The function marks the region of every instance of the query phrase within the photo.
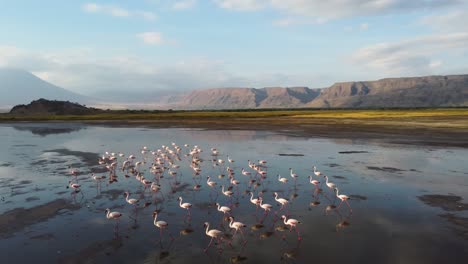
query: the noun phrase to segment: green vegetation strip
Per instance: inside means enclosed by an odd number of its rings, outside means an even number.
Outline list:
[[[187,121],[194,122],[250,122],[248,121],[279,123],[284,122],[326,124],[361,124],[378,125],[381,123],[392,123],[397,124],[400,122],[410,125],[422,126],[468,128],[468,109],[464,108],[442,108],[438,109],[401,109],[379,110],[278,110],[236,110],[214,111],[116,111],[109,110],[103,113],[88,115],[15,115],[6,114],[0,115],[0,121],[6,122],[19,121],[126,121],[167,122]]]

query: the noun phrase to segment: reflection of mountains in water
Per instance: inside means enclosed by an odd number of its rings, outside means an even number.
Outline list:
[[[288,136],[279,134],[272,132],[264,131],[248,130],[185,130],[184,133],[192,139],[195,140],[218,141],[236,141],[257,140],[261,139],[262,140],[287,141],[293,140],[296,138]]]
[[[35,135],[45,136],[53,134],[59,134],[70,133],[78,131],[84,128],[85,127],[80,124],[59,124],[46,123],[42,124],[16,124],[12,126],[15,130],[22,131],[28,131]]]

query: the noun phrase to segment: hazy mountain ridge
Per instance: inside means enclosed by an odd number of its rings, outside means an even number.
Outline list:
[[[375,81],[340,82],[323,89],[313,89],[306,87],[282,87],[248,88],[239,87],[203,89],[183,92],[179,91],[169,92],[155,91],[141,92],[128,90],[122,92],[114,91],[108,96],[104,93],[105,100],[95,99],[72,92],[49,83],[28,72],[20,70],[0,68],[0,107],[6,109],[18,104],[24,104],[42,98],[75,102],[91,105],[101,108],[137,109],[226,109],[267,108],[368,108],[391,107],[432,107],[455,106],[468,106],[468,75],[428,76],[422,77],[388,78]]]
[[[82,103],[84,104],[93,102],[92,98],[72,92],[47,82],[24,70],[5,68],[0,68],[0,104],[2,108],[13,107],[14,105],[27,103],[40,98],[44,98],[56,100],[65,100]]]

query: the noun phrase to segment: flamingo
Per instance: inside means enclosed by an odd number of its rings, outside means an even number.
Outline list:
[[[233,192],[229,190],[224,191],[226,190],[224,190],[224,185],[222,185],[222,193],[226,196],[230,197],[231,198],[233,194]]]
[[[230,228],[235,229],[235,232],[233,236],[234,236],[239,230],[241,234],[244,241],[245,241],[244,235],[242,229],[240,228],[247,227],[246,225],[240,222],[234,222],[234,218],[232,216],[230,217],[229,218],[230,221],[229,226]]]
[[[207,176],[207,185],[211,187],[213,187],[217,185],[218,184],[214,181],[211,181],[211,177],[209,176]]]
[[[229,163],[233,163],[236,161],[232,159],[231,159],[228,155],[227,158]]]
[[[290,172],[290,176],[294,179],[295,183],[295,186],[297,181],[298,175],[295,173],[293,173],[293,169],[291,168],[289,168]]]
[[[207,222],[205,222],[204,225],[205,228],[206,226],[206,230],[205,232],[207,236],[211,237],[211,239],[208,245],[204,250],[205,253],[208,250],[212,243],[213,239],[220,240],[223,234],[222,231],[215,229],[213,229],[209,230],[209,225],[211,225]]]
[[[243,167],[242,169],[242,174],[245,176],[250,176],[251,174],[251,172],[246,171]]]
[[[117,232],[118,230],[118,226],[120,218],[122,215],[122,213],[116,211],[112,212],[111,211],[108,207],[106,210],[106,218],[108,219],[112,219],[116,221],[115,224],[114,230]]]
[[[258,207],[260,203],[260,199],[256,198],[254,200],[253,195],[254,195],[253,192],[250,192],[251,198],[250,197],[250,202]]]
[[[288,181],[288,179],[283,177],[281,177],[278,173],[278,181],[279,181],[283,183],[287,183]]]
[[[180,201],[179,206],[182,208],[187,210],[188,212],[189,217],[191,215],[190,213],[190,209],[192,206],[192,204],[188,203],[182,203],[183,200],[182,197],[179,197],[178,200]]]
[[[317,170],[316,166],[313,166],[314,173],[317,177],[322,175],[320,171],[317,171]]]
[[[230,208],[226,206],[222,206],[218,203],[216,203],[217,209],[219,211],[224,213],[222,214],[226,214],[226,213],[230,214],[231,209]]]
[[[134,198],[129,199],[129,197],[130,193],[128,191],[124,193],[126,197],[126,202],[130,204],[135,206],[135,210],[138,204],[139,200]]]
[[[71,181],[69,181],[69,186],[67,186],[67,188],[71,188],[76,192],[78,192],[81,186],[80,184],[74,183]]]
[[[278,197],[278,193],[276,192],[274,192],[275,198],[276,201],[282,205],[280,209],[279,208],[280,212],[289,202],[287,199],[281,198]]]
[[[326,185],[331,189],[335,189],[336,187],[337,186],[333,183],[328,181],[328,179],[329,181],[328,176],[324,175],[326,176],[324,176],[326,180]]]
[[[260,204],[259,204],[262,209],[264,209],[264,213],[267,214],[269,210],[270,211],[272,207],[272,205],[270,204],[263,204],[263,199],[260,198]]]
[[[298,240],[300,240],[302,239],[300,235],[299,231],[297,227],[297,224],[301,224],[301,222],[295,219],[289,218],[291,219],[286,219],[288,218],[284,215],[282,215],[282,218],[285,225],[289,225],[290,227],[290,231],[292,231],[293,226],[296,231],[298,236]]]
[[[341,201],[338,207],[336,208],[339,209],[343,202],[347,202],[346,203],[350,210],[351,213],[352,211],[352,210],[347,200],[351,199],[346,195],[343,194],[339,195],[339,190],[336,186],[335,191],[336,191],[336,195]]]
[[[165,230],[168,226],[168,223],[165,221],[159,220],[161,221],[157,221],[158,212],[156,211],[153,212],[154,225],[158,228],[159,228],[160,232],[160,240],[162,240],[162,234],[164,228]],[[175,240],[174,239],[170,233],[169,234],[171,240]]]
[[[320,182],[318,180],[314,180],[311,175],[308,176],[310,183],[314,185],[316,190],[320,190],[318,188],[318,186]]]

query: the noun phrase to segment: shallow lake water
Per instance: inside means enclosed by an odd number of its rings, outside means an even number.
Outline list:
[[[172,128],[165,129],[136,126],[123,126],[47,123],[0,124],[0,255],[3,263],[147,263],[338,263],[468,263],[468,149],[447,148],[406,144],[385,144],[374,141],[299,137],[273,131],[215,130]],[[170,176],[167,169],[160,180],[161,193],[152,193],[129,172],[118,169],[129,154],[137,156],[134,162],[147,159],[138,169],[147,180],[157,181],[149,169],[155,156],[150,153],[167,145],[173,150],[172,141],[181,147],[178,160],[172,159],[181,168],[171,168],[178,176]],[[339,209],[340,201],[324,183],[317,193],[308,178],[314,165],[340,188],[340,192],[349,196],[352,214],[344,202]],[[234,236],[223,216],[216,208],[215,202],[231,207],[231,216],[247,225],[243,230],[245,241],[239,232]],[[125,153],[125,158],[118,157],[115,181],[110,181],[109,173],[97,160],[106,152]],[[210,241],[203,226],[205,222],[226,233],[223,243],[212,245],[205,254],[204,249]],[[264,202],[274,205],[272,211],[266,215],[249,201],[249,191],[262,195]],[[199,154],[201,173],[196,175],[190,165],[191,157],[186,155],[195,144],[204,151]],[[234,195],[230,198],[221,194],[221,185],[231,186],[226,166],[232,167],[239,185],[232,188]],[[299,228],[302,239],[298,240],[297,232],[283,228],[282,214],[301,221]],[[264,179],[248,166],[248,161],[267,160]],[[158,219],[169,223],[161,239],[159,229],[153,225],[153,213],[159,211]],[[113,220],[106,218],[106,208],[123,213],[117,231]],[[274,192],[289,200],[289,205],[281,211],[274,198]],[[180,196],[192,205],[190,218],[176,199]],[[125,201],[124,191],[140,201],[136,210]],[[81,185],[81,191],[77,193],[66,187],[72,179]],[[107,177],[98,183],[90,176],[93,172]],[[218,184],[213,189],[206,184],[208,175]],[[290,174],[289,167],[298,175],[296,185]],[[76,177],[70,174],[69,166],[80,171]],[[278,181],[277,174],[290,180],[285,184]],[[251,176],[241,175],[242,168],[252,172]],[[216,148],[220,154],[214,157],[210,148]],[[148,146],[148,154],[140,153],[143,146]],[[224,163],[215,165],[213,159],[223,159]],[[229,164],[227,155],[236,162]],[[323,183],[323,177],[313,177]]]

